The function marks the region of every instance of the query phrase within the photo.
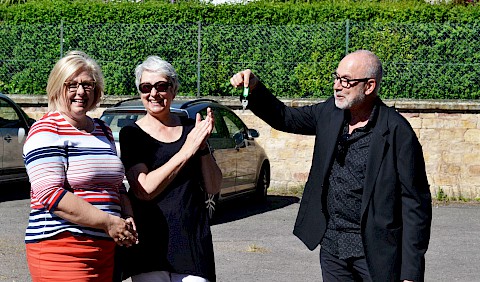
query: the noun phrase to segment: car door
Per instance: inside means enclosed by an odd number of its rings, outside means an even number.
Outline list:
[[[213,107],[215,122],[213,131],[208,140],[210,146],[213,152],[213,155],[218,165],[222,172],[223,178],[220,195],[222,197],[227,197],[235,193],[236,163],[237,154],[236,145],[231,137],[230,139],[229,132],[223,118],[224,113],[222,109]],[[202,112],[202,116],[205,116],[206,110]]]
[[[231,111],[224,109],[222,116],[229,133],[229,138],[231,138],[235,144],[236,156],[236,176],[235,180],[236,192],[240,193],[250,189],[254,188],[256,175],[257,157],[255,147],[251,145],[251,144],[247,137],[247,128],[238,116]]]
[[[11,175],[12,177],[25,171],[25,168],[22,155],[23,144],[26,138],[27,125],[26,125],[24,120],[20,115],[20,114],[9,101],[0,98],[0,133],[2,146],[2,160],[1,158],[3,175]]]

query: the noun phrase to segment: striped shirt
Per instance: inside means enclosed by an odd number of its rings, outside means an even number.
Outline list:
[[[105,212],[119,216],[121,211],[119,193],[124,191],[122,183],[124,175],[124,168],[116,153],[115,145],[108,140],[113,140],[111,132],[106,126],[110,138],[106,137],[99,120],[94,119],[95,130],[90,133],[81,132],[73,126],[58,112],[49,112],[32,126],[24,146],[23,153],[25,163],[31,185],[31,210],[25,238],[26,243],[34,242],[54,236],[65,231],[98,238],[110,238],[103,230],[86,227],[69,222],[54,214],[53,212],[64,195],[69,191]]]

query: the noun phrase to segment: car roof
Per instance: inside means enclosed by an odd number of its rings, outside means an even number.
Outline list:
[[[200,98],[198,99],[176,100],[172,101],[170,108],[171,111],[175,113],[183,113],[190,118],[194,118],[195,114],[200,111],[208,107],[219,107],[229,109],[212,99]],[[113,112],[134,111],[132,112],[141,111],[146,111],[141,100],[138,96],[134,98],[128,99],[117,103],[113,106],[105,110],[105,112]]]

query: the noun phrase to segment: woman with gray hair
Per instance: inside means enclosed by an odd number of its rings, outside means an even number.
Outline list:
[[[136,85],[147,114],[134,124],[121,128],[120,139],[121,157],[126,169],[126,175],[130,185],[129,196],[131,200],[139,235],[139,244],[124,250],[120,260],[124,278],[131,276],[133,282],[152,281],[215,281],[215,271],[213,247],[207,211],[204,202],[206,193],[215,194],[219,192],[222,176],[221,172],[210,152],[206,141],[214,127],[213,113],[209,107],[204,121],[198,113],[195,120],[181,117],[170,112],[170,106],[179,89],[178,76],[171,64],[156,56],[150,56],[135,69]]]

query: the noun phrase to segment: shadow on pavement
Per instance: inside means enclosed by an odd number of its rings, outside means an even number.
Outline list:
[[[299,202],[300,198],[294,196],[290,196],[268,195],[265,201],[261,202],[255,200],[249,197],[247,198],[243,197],[230,200],[223,202],[217,206],[217,209],[212,221],[211,220],[211,225],[220,224],[238,220],[255,215],[282,208]]]
[[[30,184],[27,180],[27,182],[18,182],[5,184],[1,184],[0,187],[0,203],[3,202],[19,200],[25,199],[29,199],[30,197]]]

